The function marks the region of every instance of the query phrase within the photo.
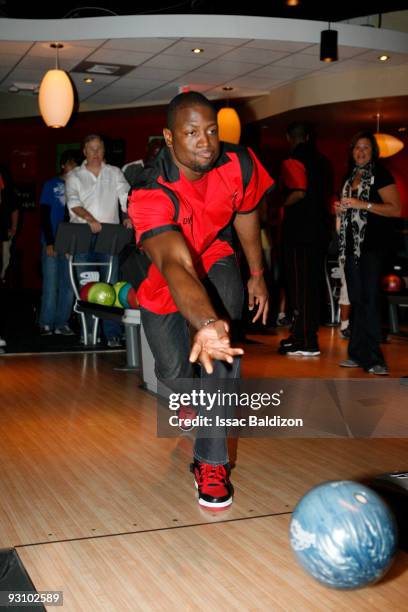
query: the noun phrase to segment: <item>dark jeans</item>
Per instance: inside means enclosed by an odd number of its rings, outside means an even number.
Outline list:
[[[306,349],[313,349],[319,344],[317,335],[320,321],[320,300],[321,282],[323,270],[324,250],[318,245],[301,244],[299,245],[287,245],[284,251],[286,280],[288,295],[288,302],[293,309],[294,319],[292,334],[298,343]]]
[[[157,378],[164,381],[182,378],[190,379],[195,377],[195,369],[189,361],[190,345],[189,327],[187,322],[179,312],[165,315],[158,315],[141,308],[141,314],[142,322],[146,336],[155,359],[155,369]],[[231,324],[231,335],[234,339],[236,329],[241,321],[243,302],[243,290],[241,278],[235,255],[224,258],[215,263],[209,271],[204,284],[215,308],[219,316],[228,319]],[[207,437],[206,430],[198,428],[194,449],[194,457],[198,460],[215,465],[228,463],[228,454],[226,440],[226,430],[224,436]],[[231,365],[221,361],[216,361],[214,365],[214,372],[211,376],[216,379],[234,379],[240,376],[240,359],[236,358]],[[209,376],[203,370],[202,377]]]
[[[372,252],[361,253],[360,258],[357,263],[352,255],[346,257],[345,272],[349,297],[352,308],[351,335],[348,350],[350,358],[366,369],[378,364],[385,365],[384,357],[380,348],[381,336],[380,282],[383,266],[383,259],[380,253]]]
[[[69,265],[65,254],[58,254],[54,256],[48,256],[46,246],[42,245],[42,271],[43,281],[41,305],[39,324],[41,327],[48,326],[52,329],[60,328],[68,324],[71,314],[74,295],[69,276]]]

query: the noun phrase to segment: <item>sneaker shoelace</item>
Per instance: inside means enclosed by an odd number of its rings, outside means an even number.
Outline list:
[[[227,475],[226,468],[222,465],[217,465],[205,464],[201,463],[199,467],[199,480],[198,485],[201,486],[205,483],[208,486],[216,486],[220,484],[226,484],[226,479]]]

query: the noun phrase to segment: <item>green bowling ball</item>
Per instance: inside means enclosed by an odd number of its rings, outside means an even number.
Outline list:
[[[116,295],[115,290],[113,286],[107,283],[102,282],[98,282],[93,285],[89,290],[88,297],[88,302],[106,306],[111,306],[115,303]]]

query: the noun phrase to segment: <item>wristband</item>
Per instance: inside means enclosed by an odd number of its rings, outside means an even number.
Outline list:
[[[216,322],[217,320],[218,319],[211,318],[207,320],[203,323],[202,327],[205,327],[211,324]]]
[[[264,268],[259,269],[261,270],[251,270],[250,272],[251,276],[259,277],[263,275],[264,272]]]

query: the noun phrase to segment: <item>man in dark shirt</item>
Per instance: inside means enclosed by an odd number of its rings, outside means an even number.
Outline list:
[[[0,280],[3,282],[10,257],[10,243],[16,235],[19,215],[17,200],[14,193],[9,175],[6,168],[0,168]]]
[[[17,202],[8,171],[5,167],[0,167],[0,282],[4,283],[6,273],[10,260],[11,245],[17,231],[18,217],[19,215]],[[0,353],[4,353],[6,348],[6,340],[2,337],[3,317],[0,311]]]
[[[325,200],[327,167],[327,162],[312,143],[309,129],[306,124],[296,122],[287,127],[287,136],[291,149],[290,157],[282,164],[282,179],[285,192],[283,230],[283,243],[286,279],[289,301],[294,313],[294,319],[291,336],[281,342],[279,353],[287,355],[319,356],[320,352],[317,335],[319,323],[320,289],[325,248],[327,244],[328,232],[328,208]]]
[[[152,138],[148,143],[146,149],[146,154],[144,158],[126,164],[122,169],[126,179],[132,189],[136,187],[143,176],[145,168],[150,166],[161,150],[164,144],[164,140],[161,138]]]

